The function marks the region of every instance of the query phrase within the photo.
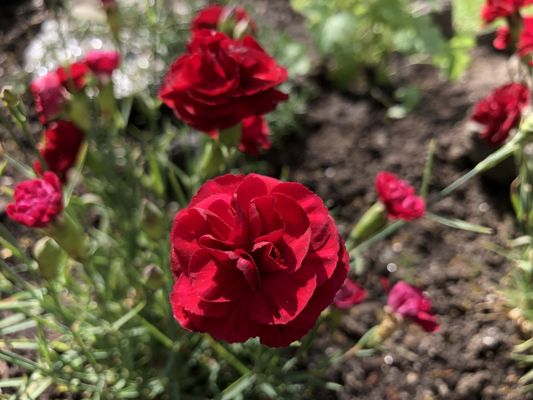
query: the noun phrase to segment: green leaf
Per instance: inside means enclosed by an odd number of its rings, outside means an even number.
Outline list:
[[[248,372],[235,381],[229,386],[224,390],[219,398],[221,400],[229,400],[242,397],[244,392],[254,384],[256,380],[256,376],[252,372]]]
[[[458,219],[445,217],[430,213],[426,213],[426,217],[428,219],[446,226],[461,230],[473,232],[483,234],[493,234],[493,229],[461,220]]]

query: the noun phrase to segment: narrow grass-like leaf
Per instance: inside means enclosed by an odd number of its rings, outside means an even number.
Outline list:
[[[25,320],[26,319],[26,315],[22,313],[17,313],[8,316],[0,320],[0,330],[21,322]]]
[[[243,398],[243,392],[250,388],[254,384],[256,380],[256,376],[252,372],[248,372],[239,378],[231,384],[224,390],[218,400],[229,400],[237,398]]]
[[[16,324],[0,329],[0,335],[4,335],[16,333],[24,330],[36,327],[37,323],[33,320],[29,320]]]
[[[123,316],[114,322],[111,327],[114,330],[118,330],[125,324],[130,320],[133,318],[144,308],[146,304],[145,302],[141,302],[135,307]]]
[[[436,147],[436,141],[437,140],[433,139],[429,142],[427,160],[425,164],[421,187],[420,192],[420,196],[425,199],[427,196],[432,173],[434,156]]]
[[[0,389],[5,388],[16,388],[20,387],[26,383],[26,379],[24,378],[13,378],[9,379],[4,379],[0,380]]]
[[[485,234],[493,234],[493,229],[491,228],[471,223],[458,219],[445,217],[430,213],[426,213],[426,218],[433,221],[446,226],[457,229],[476,233]]]
[[[79,151],[79,155],[78,156],[74,174],[69,181],[64,191],[64,199],[65,209],[69,205],[74,189],[79,182],[82,175],[82,171],[84,166],[88,150],[88,143],[84,142],[81,147]]]

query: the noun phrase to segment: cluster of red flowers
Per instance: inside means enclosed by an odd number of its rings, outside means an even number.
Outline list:
[[[349,256],[335,224],[322,200],[303,185],[255,174],[245,175],[228,174],[206,182],[187,206],[176,214],[171,234],[171,266],[175,284],[170,298],[174,316],[183,327],[192,331],[205,332],[228,342],[243,342],[255,336],[268,346],[286,346],[305,335],[312,327],[323,310],[333,303],[339,308],[346,309],[365,300],[368,292],[347,276],[349,269]],[[287,79],[287,73],[251,36],[256,30],[255,24],[242,8],[213,6],[203,10],[192,22],[192,36],[187,53],[176,60],[165,78],[158,95],[185,123],[214,137],[223,134],[223,130],[241,125],[240,150],[255,155],[269,147],[268,126],[263,116],[288,97],[276,88]],[[40,120],[47,127],[39,151],[47,166],[38,161],[34,161],[34,169],[42,178],[21,182],[15,187],[14,200],[7,208],[7,215],[15,221],[31,227],[46,227],[63,211],[62,186],[75,162],[85,133],[72,122],[64,119],[69,100],[85,88],[90,71],[99,84],[105,84],[121,61],[117,52],[91,52],[81,61],[60,68],[33,82],[31,86]],[[425,202],[408,183],[385,171],[376,177],[375,187],[383,207],[379,210],[392,219],[412,220],[424,216]],[[435,317],[430,313],[431,303],[419,290],[400,281],[389,293],[388,308],[398,316],[416,322],[429,332],[439,329]]]
[[[506,141],[513,129],[517,128],[521,120],[523,111],[529,103],[529,91],[527,85],[517,82],[513,82],[497,88],[489,95],[477,103],[473,112],[472,119],[483,126],[480,136],[489,146],[500,146]],[[517,55],[525,62],[532,65],[533,39],[533,17],[521,15],[521,8],[533,4],[533,0],[487,0],[481,12],[482,18],[487,24],[501,18],[505,19],[508,25],[498,28],[493,44],[496,49],[505,50],[510,48],[516,51]]]
[[[30,86],[30,90],[33,95],[40,122],[46,127],[42,140],[38,147],[39,152],[46,165],[46,171],[40,160],[35,160],[33,165],[35,172],[43,179],[35,179],[22,182],[15,186],[14,202],[9,205],[6,210],[8,216],[15,221],[30,227],[44,227],[54,220],[61,212],[63,207],[61,192],[61,185],[67,181],[67,174],[76,161],[80,148],[85,136],[83,131],[72,122],[62,118],[63,109],[74,94],[85,87],[89,72],[104,82],[108,80],[113,70],[117,68],[120,62],[120,54],[113,51],[92,51],[82,60],[71,64],[65,67],[60,67],[44,76],[33,81]]]
[[[187,48],[187,53],[178,58],[171,66],[159,91],[159,96],[164,103],[173,110],[176,116],[187,124],[214,137],[222,130],[241,124],[241,135],[240,150],[256,156],[259,151],[270,147],[268,126],[263,115],[275,109],[278,103],[287,99],[287,95],[275,88],[287,79],[287,73],[257,42],[249,33],[254,33],[256,29],[255,24],[241,7],[230,7],[212,6],[201,11],[192,23],[192,36]]]

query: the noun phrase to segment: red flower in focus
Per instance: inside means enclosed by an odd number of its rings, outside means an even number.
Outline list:
[[[28,227],[45,227],[57,217],[63,209],[63,202],[60,181],[54,173],[46,171],[41,179],[36,179],[20,182],[15,186],[14,197],[14,202],[7,205],[6,212],[9,218]]]
[[[46,162],[48,169],[57,175],[62,183],[66,183],[66,173],[74,164],[77,158],[80,147],[84,137],[84,133],[74,124],[68,121],[64,121],[60,120],[51,124],[44,134],[43,142],[39,147],[39,151]],[[41,176],[43,172],[42,164],[38,160],[34,162],[34,170]]]
[[[533,17],[525,17],[521,20],[523,24],[516,50],[520,57],[527,57],[533,50]],[[496,49],[501,50],[507,49],[511,44],[512,39],[509,28],[506,26],[498,29],[493,44]]]
[[[255,174],[245,175],[225,175],[206,182],[200,189],[187,208],[183,209],[176,215],[171,235],[171,264],[175,282],[170,299],[175,317],[184,328],[193,331],[210,333],[213,337],[230,342],[243,342],[252,337],[259,337],[263,344],[276,347],[286,346],[305,335],[315,323],[322,310],[331,304],[337,291],[345,280],[349,266],[349,258],[334,222],[320,198],[299,183],[285,182]]]
[[[487,23],[492,23],[495,19],[508,17],[518,12],[521,8],[525,6],[533,3],[533,0],[487,0],[481,11],[482,19]]]
[[[522,112],[529,102],[529,92],[526,85],[519,83],[512,83],[500,87],[496,89],[488,96],[478,102],[475,107],[472,117],[472,119],[485,127],[479,136],[489,144],[494,145],[501,145],[508,137],[511,130],[519,125],[522,116]]]
[[[347,309],[364,301],[368,292],[349,277],[345,281],[335,296],[334,301],[335,306],[341,309]]]
[[[413,220],[422,217],[425,212],[425,203],[423,199],[415,194],[415,189],[405,181],[400,179],[394,174],[387,172],[381,172],[376,176],[375,187],[379,198],[385,207],[389,218],[396,219],[401,219],[407,221]]]
[[[66,67],[60,67],[53,71],[33,81],[30,86],[30,90],[34,98],[37,113],[38,113],[40,122],[43,124],[52,119],[61,111],[61,108],[68,95],[68,90],[76,91],[84,87],[87,70],[85,63],[78,62]]]
[[[105,51],[95,50],[86,54],[85,58],[85,62],[89,68],[93,73],[106,76],[110,76],[115,69],[117,69],[120,64],[120,53],[115,51]]]
[[[188,47],[188,53],[180,57],[174,62],[166,76],[159,93],[163,102],[175,112],[176,116],[192,127],[205,132],[232,127],[247,117],[264,114],[273,110],[278,102],[287,100],[287,95],[274,88],[287,79],[286,69],[277,65],[275,60],[266,53],[249,35],[241,41],[232,40],[222,33],[213,31],[201,30],[194,37]]]
[[[192,21],[191,29],[193,33],[203,29],[221,31],[221,25],[230,20],[234,20],[237,24],[241,23],[253,34],[256,32],[256,24],[249,16],[244,8],[237,6],[230,6],[226,7],[218,5],[213,5],[203,8]]]
[[[402,280],[392,287],[388,298],[387,305],[394,313],[419,325],[427,332],[435,332],[439,330],[439,326],[436,317],[430,313],[431,307],[431,300],[424,295],[421,290],[408,284]]]

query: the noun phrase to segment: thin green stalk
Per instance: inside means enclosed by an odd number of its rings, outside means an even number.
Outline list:
[[[206,340],[210,345],[212,349],[230,365],[232,366],[239,372],[243,375],[249,374],[252,371],[247,367],[220,343],[216,341],[209,335],[205,335]]]
[[[433,167],[434,156],[436,148],[436,140],[432,139],[428,147],[428,151],[427,160],[425,164],[422,181],[420,192],[420,197],[427,198]]]

